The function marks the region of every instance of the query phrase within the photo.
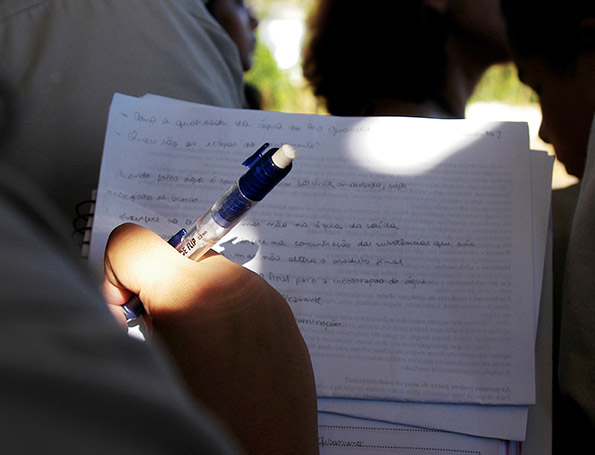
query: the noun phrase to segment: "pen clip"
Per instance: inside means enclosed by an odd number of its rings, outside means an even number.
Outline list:
[[[262,157],[265,151],[269,146],[269,142],[265,143],[241,164],[245,166],[246,166],[250,168],[259,161]]]

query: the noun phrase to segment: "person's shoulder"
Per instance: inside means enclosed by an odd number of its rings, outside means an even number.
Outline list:
[[[2,0],[0,3],[0,18],[2,19],[33,9],[31,8],[39,7],[41,8],[49,6],[51,3],[50,1],[28,0]]]
[[[554,189],[552,192],[552,204],[555,211],[567,211],[573,213],[577,202],[581,187],[580,182],[571,185],[567,187]]]
[[[118,13],[123,8],[128,9],[132,12],[141,8],[145,10],[154,6],[161,9],[178,10],[182,11],[202,20],[213,22],[211,17],[206,8],[203,1],[191,0],[129,0],[122,2],[108,2],[105,0],[0,0],[0,22],[25,14],[35,13],[36,11],[68,9],[72,13],[79,11],[86,11],[89,13],[88,17],[92,17],[94,12],[101,12],[102,16],[107,12],[112,11]],[[110,8],[103,8],[103,6],[110,6]],[[131,15],[131,19],[135,16]]]
[[[3,396],[0,419],[13,419],[9,430],[0,428],[0,438],[21,453],[37,453],[41,446],[48,453],[80,453],[87,450],[90,438],[94,439],[96,453],[204,453],[233,454],[238,453],[226,432],[202,409],[195,406],[183,387],[162,347],[153,342],[141,343],[128,337],[111,316],[94,280],[89,276],[81,262],[68,252],[67,242],[61,240],[60,229],[54,226],[57,216],[41,193],[12,169],[0,163],[0,272],[2,276],[0,303],[2,314],[0,337],[0,374]],[[32,428],[39,428],[35,438],[26,437]]]

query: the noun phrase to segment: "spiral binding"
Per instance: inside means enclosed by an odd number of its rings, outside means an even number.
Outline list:
[[[79,202],[75,207],[76,217],[74,218],[72,223],[74,231],[72,232],[72,236],[81,248],[81,256],[87,258],[89,253],[89,249],[96,199],[97,192],[94,190],[91,195],[91,199]]]

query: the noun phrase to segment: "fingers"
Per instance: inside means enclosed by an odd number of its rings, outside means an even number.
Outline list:
[[[183,324],[190,324],[199,314],[195,311],[197,307],[204,306],[203,311],[223,315],[228,312],[239,311],[244,306],[274,300],[280,305],[286,305],[284,299],[258,275],[212,251],[204,255],[198,263],[183,256],[152,231],[134,224],[125,224],[114,229],[108,241],[105,256],[105,278],[103,284],[104,296],[110,305],[122,305],[134,294],[138,294],[145,307],[146,312],[154,318],[159,318],[163,326]]]
[[[161,339],[195,399],[206,405],[227,424],[248,453],[315,453],[317,449],[316,397],[314,379],[309,354],[290,307],[282,296],[260,276],[216,253],[208,253],[198,263],[185,258],[152,231],[127,223],[115,229],[109,239],[105,256],[106,277],[102,288],[110,304],[119,305],[127,301],[132,293],[138,294],[151,317],[154,334]]]
[[[197,264],[185,258],[153,232],[140,226],[132,224],[125,224],[116,228],[111,234],[107,244],[104,260],[105,270],[105,276],[103,284],[103,294],[110,305],[122,305],[134,294],[138,294],[149,314],[164,305],[186,298],[183,277],[197,274]]]

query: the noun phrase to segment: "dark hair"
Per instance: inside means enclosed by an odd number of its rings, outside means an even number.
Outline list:
[[[369,0],[365,2],[353,0],[319,0],[318,6],[308,20],[308,40],[304,49],[303,64],[304,75],[312,87],[315,95],[325,101],[327,109],[331,114],[348,116],[361,115],[364,108],[379,97],[390,96],[411,102],[421,102],[437,97],[441,90],[446,59],[445,46],[447,29],[445,17],[425,5],[423,0]]]
[[[595,17],[595,3],[591,0],[502,0],[501,4],[504,17],[506,22],[508,35],[513,51],[522,57],[541,57],[557,68],[566,69],[574,65],[579,54],[585,49],[580,30],[580,23],[584,18]]]
[[[246,106],[249,109],[262,110],[263,102],[262,95],[259,89],[254,85],[246,82],[244,85],[244,91]]]

